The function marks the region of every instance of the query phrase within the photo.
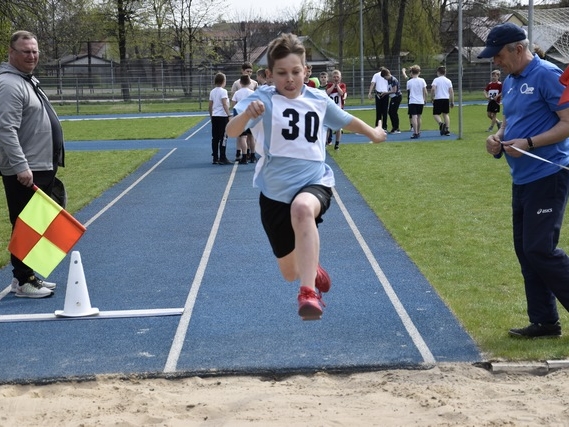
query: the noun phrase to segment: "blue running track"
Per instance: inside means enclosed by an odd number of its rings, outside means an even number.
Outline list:
[[[210,126],[206,120],[176,140],[68,142],[67,150],[95,150],[145,148],[160,149],[151,160],[75,215],[88,229],[74,250],[80,254],[90,304],[100,310],[100,316],[67,319],[54,317],[54,311],[63,309],[71,263],[69,254],[48,279],[59,283],[54,297],[36,300],[16,297],[6,287],[0,294],[0,337],[3,362],[0,366],[0,382],[40,382],[91,377],[102,374],[154,376],[183,375],[264,374],[279,375],[319,371],[344,372],[397,368],[423,369],[439,362],[475,362],[481,360],[479,349],[403,250],[396,243],[329,155],[328,162],[336,173],[335,199],[321,226],[321,262],[332,278],[332,290],[324,296],[326,307],[321,321],[303,322],[296,313],[298,284],[283,281],[259,220],[258,191],[251,186],[254,165],[210,165]],[[11,267],[0,270],[0,283],[10,284]],[[345,135],[343,143],[365,143],[358,135]],[[422,134],[424,141],[442,138],[433,131]],[[388,138],[406,142],[409,132]],[[233,140],[227,153],[234,154]]]

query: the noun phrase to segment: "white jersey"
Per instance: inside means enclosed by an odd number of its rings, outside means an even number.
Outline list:
[[[227,90],[221,87],[216,87],[210,91],[209,101],[212,101],[212,116],[217,117],[227,117],[227,114],[223,106],[223,102],[224,98],[228,103],[228,94]]]
[[[242,87],[242,88],[236,91],[232,98],[232,101],[236,103],[247,97],[253,93],[254,93],[254,91],[248,87]]]
[[[374,90],[377,92],[388,92],[389,90],[388,86],[388,82],[385,78],[381,76],[381,72],[378,72],[373,75],[371,82],[375,84]]]
[[[245,128],[250,128],[257,142],[256,151],[261,157],[257,163],[253,183],[268,198],[286,203],[290,203],[299,190],[306,186],[318,184],[332,187],[335,183],[332,169],[325,163],[326,149],[326,128],[339,129],[349,124],[353,117],[341,109],[321,90],[303,86],[300,96],[294,99],[289,99],[279,94],[274,86],[262,86],[251,95],[238,103],[235,107],[236,113],[242,113],[253,100],[260,100],[265,106],[265,113],[258,118],[249,122]]]
[[[427,87],[426,83],[424,79],[420,77],[415,77],[407,80],[407,89],[409,92],[409,104],[425,104],[424,91]]]
[[[434,99],[450,99],[450,91],[453,86],[451,80],[444,76],[439,76],[433,80],[432,85],[434,89]]]
[[[247,87],[252,90],[255,91],[258,87],[258,82],[254,80],[251,79],[250,85],[246,86],[242,86],[240,82],[240,79],[238,79],[232,84],[231,91],[231,95],[234,95],[237,91],[243,87]]]

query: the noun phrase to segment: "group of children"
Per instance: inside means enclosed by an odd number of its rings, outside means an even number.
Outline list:
[[[257,72],[257,81],[251,79],[252,67],[251,63],[245,62],[241,68],[242,76],[233,83],[230,95],[226,89],[226,77],[222,72],[215,75],[214,82],[215,86],[210,93],[209,102],[209,111],[212,127],[212,164],[234,164],[227,157],[227,136],[224,130],[231,116],[231,111],[237,103],[250,95],[259,87],[272,85],[272,78],[267,77],[267,70],[261,68]],[[347,88],[342,79],[341,72],[337,70],[332,71],[331,76],[332,81],[328,83],[328,72],[324,71],[320,73],[319,78],[311,77],[312,66],[307,64],[304,82],[306,86],[324,90],[337,106],[343,109],[345,100],[347,96]],[[255,141],[249,128],[236,138],[236,155],[235,162],[243,164],[256,162],[255,147]],[[331,145],[334,131],[335,131],[335,140],[334,149],[338,151],[343,129],[327,129],[326,140],[326,145]]]
[[[446,67],[442,66],[437,68],[437,76],[431,84],[431,101],[433,105],[433,116],[439,127],[441,137],[450,135],[450,110],[454,105],[454,93],[451,80],[446,77]],[[422,123],[422,112],[428,96],[426,81],[420,76],[421,70],[420,65],[413,65],[409,70],[410,76],[406,74],[406,67],[401,70],[407,81],[408,101],[408,111],[412,133],[411,139],[419,139]],[[484,90],[484,96],[488,100],[487,109],[487,116],[492,121],[488,131],[492,131],[495,125],[499,128],[502,122],[496,118],[500,110],[502,91],[502,85],[499,70],[493,70],[491,74],[491,80]],[[384,70],[385,76],[389,75],[389,71]],[[393,124],[395,120],[391,118]],[[399,122],[397,117],[397,126]]]

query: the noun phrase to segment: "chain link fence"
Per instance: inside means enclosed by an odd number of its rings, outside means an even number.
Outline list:
[[[53,102],[62,104],[67,103],[75,103],[79,114],[82,103],[107,102],[113,103],[136,102],[140,104],[161,102],[188,102],[197,103],[198,110],[207,110],[209,93],[214,86],[213,80],[216,72],[225,72],[227,79],[227,90],[231,88],[232,83],[240,77],[239,66],[234,64],[188,68],[176,63],[159,62],[155,63],[138,61],[122,67],[111,61],[106,64],[86,64],[62,67],[58,66],[40,68],[37,74],[43,88]],[[406,80],[401,71],[403,67],[407,68],[416,63],[421,65],[422,70],[421,75],[426,81],[429,88],[433,79],[437,76],[436,70],[439,65],[446,65],[448,78],[453,82],[456,94],[458,94],[458,63],[456,57],[448,55],[445,62],[431,58],[422,61],[404,61],[400,58],[384,62],[399,81],[404,91]],[[367,97],[372,76],[379,70],[366,66],[362,77],[359,61],[344,62],[342,77],[347,86],[351,105],[369,104]],[[487,61],[463,63],[462,91],[469,99],[476,98],[483,100],[483,91],[490,78],[493,64]],[[312,77],[317,77],[323,69],[313,67]]]

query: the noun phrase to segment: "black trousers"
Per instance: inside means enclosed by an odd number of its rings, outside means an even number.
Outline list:
[[[221,160],[225,160],[226,158],[225,131],[229,118],[224,116],[211,116],[212,132],[212,155],[214,161]]]
[[[566,310],[569,310],[569,258],[563,250],[557,247],[569,192],[569,171],[562,169],[561,171],[528,184],[512,186],[513,230],[514,245],[524,280],[528,316],[531,323],[554,323],[559,319],[556,298]]]
[[[386,95],[380,98],[377,94],[375,97],[376,113],[376,117],[375,126],[377,126],[380,119],[382,122],[382,128],[387,130],[388,123],[387,125],[388,111],[389,101],[390,97]]]
[[[388,112],[392,127],[392,130],[399,130],[399,120],[398,111],[402,98],[401,94],[390,99],[389,105]]]
[[[3,174],[2,178],[5,191],[9,214],[10,221],[13,229],[17,218],[26,205],[32,197],[34,193],[33,189],[24,186],[17,181],[17,175],[4,176]],[[57,170],[51,171],[33,171],[34,182],[38,187],[51,197],[55,177]],[[13,276],[23,283],[30,276],[34,274],[33,270],[13,255],[11,255],[11,262],[13,269]]]

